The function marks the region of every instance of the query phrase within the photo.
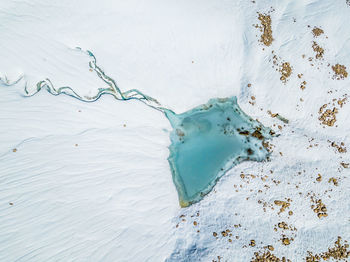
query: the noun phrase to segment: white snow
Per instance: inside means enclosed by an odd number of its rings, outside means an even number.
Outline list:
[[[274,245],[277,257],[285,256],[293,261],[304,261],[308,251],[325,252],[339,236],[350,242],[349,169],[341,168],[340,162],[350,163],[349,153],[337,154],[328,141],[344,142],[350,151],[350,103],[344,105],[337,115],[337,127],[322,127],[318,118],[318,109],[324,104],[349,92],[349,77],[343,80],[333,80],[330,65],[343,64],[350,72],[350,29],[347,25],[350,9],[345,0],[250,1],[149,0],[107,1],[88,1],[2,0],[0,8],[0,202],[0,261],[211,261],[221,255],[223,261],[250,261],[255,252],[267,245]],[[93,96],[104,84],[88,66],[89,57],[75,50],[76,46],[93,51],[100,65],[108,75],[114,78],[123,90],[138,89],[178,113],[188,110],[215,97],[237,96],[239,104],[245,112],[282,134],[271,141],[275,146],[270,163],[246,162],[232,169],[201,202],[184,209],[180,209],[167,160],[170,125],[162,114],[136,101],[120,102],[107,95],[94,103],[85,103],[64,95],[53,96],[43,90],[31,98],[24,97],[24,84],[34,93],[37,81],[49,78],[55,86],[70,86],[80,94]],[[270,48],[259,43],[260,31],[252,25],[259,23],[257,12],[268,13],[270,6],[274,41]],[[280,76],[272,67],[272,51],[293,66],[293,73],[286,85],[279,80]],[[296,232],[285,231],[295,239],[287,246],[281,245],[281,231],[275,232],[273,226],[282,220],[296,227]],[[308,192],[314,192],[327,206],[328,217],[319,219],[312,209]],[[312,40],[325,49],[323,65],[317,61],[313,67],[306,58],[313,56]],[[291,120],[281,131],[276,126],[284,124],[266,113],[268,109]],[[272,202],[292,198],[290,208],[278,215],[278,208]],[[248,184],[238,175],[242,172],[259,176]],[[315,26],[321,27],[325,34],[315,39],[310,31]],[[232,244],[219,233],[228,228],[233,231]],[[297,73],[303,73],[308,86],[301,90]],[[266,207],[266,213],[258,200],[272,204],[275,209]],[[328,182],[330,177],[340,178],[338,187]],[[322,174],[323,181],[315,182],[318,173]],[[251,239],[256,240],[256,247],[248,246]],[[257,105],[248,104],[255,95]],[[212,232],[217,232],[220,238],[213,237]],[[319,144],[307,150],[309,144]],[[266,183],[260,179],[267,174]],[[276,186],[272,178],[281,182]],[[22,77],[17,84],[9,85]],[[287,216],[290,209],[295,214]]]

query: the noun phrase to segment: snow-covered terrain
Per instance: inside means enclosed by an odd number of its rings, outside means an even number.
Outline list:
[[[349,76],[338,77],[332,68],[337,64],[346,66],[346,71],[350,73],[350,28],[348,24],[350,5],[346,0],[249,1],[169,0],[88,1],[1,0],[0,10],[0,261],[251,261],[255,252],[270,252],[280,258],[285,257],[293,261],[305,261],[309,250],[315,255],[326,252],[339,237],[350,242],[349,154],[350,136],[350,104],[347,100],[350,86]],[[163,114],[138,101],[119,101],[107,95],[92,103],[86,103],[65,95],[54,96],[44,90],[26,98],[25,87],[31,95],[36,92],[38,82],[49,78],[55,87],[69,86],[80,96],[92,96],[107,85],[88,67],[89,57],[75,48],[92,51],[105,72],[116,80],[122,90],[136,89],[158,100],[162,105],[180,113],[207,102],[211,98],[237,96],[240,107],[249,115],[275,130],[280,135],[271,140],[272,154],[268,162],[244,162],[227,173],[203,200],[187,208],[180,208],[167,159],[171,126]],[[263,28],[258,14],[271,18],[272,44],[267,46],[260,41]],[[337,119],[331,126],[323,124],[319,119],[328,108]],[[289,120],[288,124],[280,120],[276,113]],[[312,33],[315,28],[323,29],[323,33]],[[280,69],[286,64],[287,73]]]

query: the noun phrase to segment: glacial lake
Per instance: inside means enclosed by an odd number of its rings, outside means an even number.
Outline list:
[[[208,193],[212,190],[218,180],[232,167],[245,160],[249,160],[262,161],[268,157],[269,152],[263,145],[264,140],[271,137],[270,130],[264,127],[258,122],[254,120],[244,113],[239,107],[237,103],[236,97],[221,99],[211,99],[207,104],[199,106],[181,114],[177,114],[167,109],[165,113],[173,128],[171,135],[170,155],[168,159],[171,169],[174,183],[178,192],[180,204],[183,208],[201,200]]]

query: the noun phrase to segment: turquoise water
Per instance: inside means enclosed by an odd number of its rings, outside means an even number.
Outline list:
[[[203,196],[210,192],[220,177],[228,170],[242,161],[247,160],[253,160],[260,161],[266,159],[268,151],[262,144],[265,138],[270,138],[269,130],[256,121],[247,116],[239,107],[235,97],[224,99],[211,99],[206,105],[202,105],[179,115],[169,110],[164,111],[172,126],[170,153],[168,160],[170,164],[174,182],[176,186],[179,196],[180,205],[184,207],[201,200]]]
[[[165,108],[155,99],[144,94],[136,89],[122,91],[118,86],[115,80],[107,75],[97,64],[97,60],[92,52],[76,48],[77,52],[85,52],[91,59],[89,63],[90,70],[93,70],[106,86],[98,89],[97,93],[93,96],[79,95],[72,87],[66,86],[55,88],[49,78],[36,83],[36,89],[31,94],[25,86],[26,96],[33,96],[43,88],[53,95],[65,94],[85,102],[92,102],[97,100],[103,95],[108,94],[119,100],[131,100],[135,99],[165,114],[174,129],[170,136],[171,140],[169,161],[174,183],[178,192],[180,205],[184,207],[201,200],[203,196],[210,192],[220,177],[228,170],[242,161],[247,160],[261,161],[267,158],[268,152],[263,145],[264,140],[270,138],[270,129],[265,128],[258,122],[252,119],[239,108],[235,97],[222,99],[211,99],[207,104],[199,106],[182,114],[176,114],[169,109]]]

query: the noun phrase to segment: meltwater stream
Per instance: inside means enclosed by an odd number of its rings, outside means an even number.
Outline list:
[[[169,109],[165,108],[155,99],[144,94],[136,89],[129,90],[122,92],[113,79],[105,74],[103,70],[97,65],[97,60],[91,51],[77,50],[84,52],[92,58],[89,63],[90,69],[96,72],[99,78],[108,85],[104,88],[100,88],[95,96],[79,96],[72,88],[67,86],[56,89],[48,78],[37,83],[35,92],[30,93],[26,85],[25,90],[27,96],[33,96],[43,88],[53,95],[65,94],[86,102],[96,101],[104,94],[112,95],[118,100],[125,100],[136,99],[155,109],[164,113],[173,128],[170,138],[172,143],[169,147],[170,155],[168,159],[173,178],[178,194],[180,206],[185,207],[199,201],[212,190],[219,178],[234,166],[245,160],[261,161],[267,158],[269,153],[266,147],[265,139],[271,138],[271,130],[251,118],[242,111],[238,105],[235,97],[219,99],[221,98],[212,99],[206,104],[180,114],[175,113]]]

